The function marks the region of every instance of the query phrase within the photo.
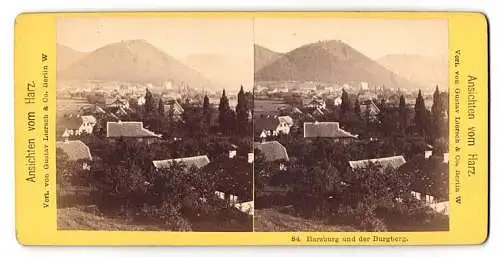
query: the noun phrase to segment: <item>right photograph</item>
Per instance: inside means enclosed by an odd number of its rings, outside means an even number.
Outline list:
[[[412,19],[345,18],[254,18],[254,115],[254,230],[259,232],[294,231],[449,231],[449,182],[448,154],[449,132],[448,106],[448,24],[446,19]]]

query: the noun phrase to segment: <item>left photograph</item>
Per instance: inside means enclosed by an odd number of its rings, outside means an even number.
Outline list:
[[[253,126],[252,122],[254,70],[253,24],[251,18],[168,17],[136,18],[130,16],[111,18],[88,17],[84,18],[70,17],[57,19],[57,120],[56,124],[57,212],[58,230],[209,231],[253,231]]]

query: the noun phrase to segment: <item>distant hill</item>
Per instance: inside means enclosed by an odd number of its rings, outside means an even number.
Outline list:
[[[264,67],[274,62],[283,56],[283,54],[282,53],[278,53],[257,44],[254,44],[254,71],[257,72],[261,70]]]
[[[78,51],[64,45],[58,44],[56,46],[56,57],[57,55],[56,61],[57,71],[63,70],[64,69],[83,58],[87,53],[81,52]]]
[[[225,87],[223,88],[239,89],[242,84],[247,88],[251,88],[253,84],[253,59],[246,60],[224,55],[214,54],[193,54],[181,59],[182,63],[200,72],[203,76],[211,81],[215,85],[220,88]]]
[[[290,51],[273,63],[259,70],[255,75],[256,81],[318,81],[328,83],[336,83],[340,84],[347,83],[353,86],[357,86],[362,81],[368,82],[370,86],[384,86],[387,88],[404,88],[415,87],[416,85],[404,78],[400,77],[348,45],[338,40],[332,40],[328,41],[321,41],[314,43],[305,45]]]
[[[397,54],[395,55],[387,55],[377,60],[379,63],[395,73],[407,79],[415,82],[425,87],[433,87],[437,84],[446,88],[448,84],[448,62],[446,56],[433,56],[415,55]]]
[[[82,59],[74,63],[59,73],[58,76],[63,79],[82,80],[121,81],[143,83],[150,83],[161,84],[167,81],[171,82],[175,85],[187,85],[200,88],[210,86],[210,82],[206,79],[197,71],[188,67],[182,63],[144,40],[128,40],[106,45],[88,54]]]

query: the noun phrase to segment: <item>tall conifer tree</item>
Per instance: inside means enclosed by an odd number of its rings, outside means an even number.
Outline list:
[[[229,128],[231,124],[229,124],[231,119],[230,114],[231,109],[230,111],[229,101],[226,95],[226,92],[224,88],[222,95],[220,99],[219,108],[219,123],[220,129],[222,133],[227,134],[229,133]]]
[[[145,101],[145,111],[149,113],[153,111],[154,107],[154,100],[152,94],[149,90],[150,89],[146,88]]]
[[[416,131],[419,135],[424,136],[425,136],[426,118],[426,110],[424,100],[422,96],[421,90],[419,90],[415,105],[415,125]]]
[[[238,94],[238,102],[236,108],[236,117],[238,129],[238,132],[242,135],[246,135],[247,131],[248,123],[248,101],[246,98],[246,96],[242,85]]]
[[[400,96],[399,109],[399,127],[402,133],[404,134],[406,133],[407,125],[407,112],[406,101],[404,95],[402,95]]]

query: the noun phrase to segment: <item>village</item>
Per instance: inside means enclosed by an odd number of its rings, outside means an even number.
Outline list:
[[[448,94],[436,85],[433,89],[421,90],[387,88],[362,82],[358,84],[331,84],[291,81],[289,82],[258,82],[255,87],[254,132],[255,164],[255,231],[393,231],[448,230],[448,103]]]
[[[57,129],[57,152],[59,229],[113,229],[195,231],[252,231],[253,199],[253,153],[251,145],[252,118],[250,108],[251,94],[241,87],[239,92],[201,90],[182,85],[172,87],[172,83],[165,83],[160,86],[119,83],[115,87],[94,82],[93,86],[71,87],[58,91],[58,100],[65,104],[58,104]],[[96,219],[104,217],[109,220],[92,224],[73,224],[71,215],[87,215],[93,213]],[[77,213],[79,207],[85,214]]]

